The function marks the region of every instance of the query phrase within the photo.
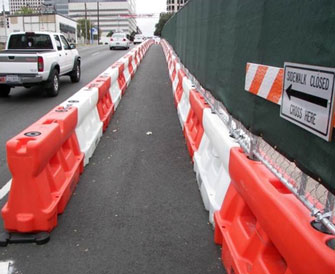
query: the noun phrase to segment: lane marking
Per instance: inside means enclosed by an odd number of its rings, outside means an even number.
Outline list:
[[[95,56],[101,53],[102,52],[96,52],[91,55],[94,56]]]
[[[2,200],[8,193],[10,189],[12,181],[12,179],[8,181],[0,190],[0,200]],[[2,273],[1,271],[0,273]]]
[[[5,274],[9,273],[9,266],[10,262],[0,262],[0,272],[1,274]]]

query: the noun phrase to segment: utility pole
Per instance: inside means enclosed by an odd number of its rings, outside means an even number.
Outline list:
[[[99,19],[99,0],[97,3],[97,16],[98,30],[98,46],[100,43],[100,34]]]
[[[86,44],[87,38],[87,6],[85,1],[85,23],[84,21],[85,25],[85,31],[84,40],[84,44]]]
[[[6,36],[5,40],[7,41],[7,24],[5,10],[5,6],[3,1],[3,26],[5,30],[5,38]]]

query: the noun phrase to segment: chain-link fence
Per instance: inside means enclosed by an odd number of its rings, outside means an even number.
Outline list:
[[[186,74],[198,91],[201,92],[213,111],[216,113],[229,129],[231,136],[235,138],[250,159],[259,160],[283,183],[281,190],[284,193],[292,193],[311,211],[311,216],[315,216],[315,221],[312,225],[317,229],[325,233],[335,234],[335,196],[317,181],[307,175],[297,167],[295,163],[290,161],[286,158],[273,147],[267,143],[260,137],[254,135],[244,127],[242,123],[232,117],[223,104],[214,98],[211,92],[203,88],[197,80],[178,59],[178,60]]]

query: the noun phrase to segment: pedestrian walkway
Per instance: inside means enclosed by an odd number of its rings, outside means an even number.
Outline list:
[[[60,216],[58,227],[51,233],[51,241],[44,246],[28,245],[12,245],[3,250],[2,259],[12,259],[18,273],[50,274],[67,273],[93,274],[114,273],[120,274],[137,273],[171,273],[182,274],[225,273],[220,260],[220,249],[214,244],[212,227],[208,223],[208,213],[204,210],[194,174],[174,105],[166,62],[161,47],[155,44],[149,50],[137,72],[98,147],[80,179],[77,189],[64,214]]]

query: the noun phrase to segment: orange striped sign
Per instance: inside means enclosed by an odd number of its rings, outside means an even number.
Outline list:
[[[247,91],[279,105],[281,104],[281,100],[283,85],[284,69],[282,68],[275,67],[257,64],[251,63],[247,63],[246,66],[245,89]],[[335,128],[335,112],[334,114],[333,123]]]
[[[250,63],[247,63],[246,70],[245,86],[245,90],[250,92],[272,102],[277,104],[281,104],[281,100],[283,80],[283,68],[280,68],[262,65]]]

